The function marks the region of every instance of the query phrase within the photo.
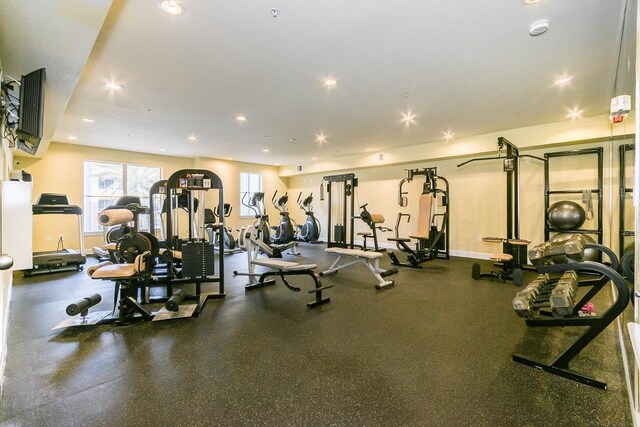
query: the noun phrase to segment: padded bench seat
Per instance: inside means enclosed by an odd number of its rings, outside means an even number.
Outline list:
[[[289,271],[310,270],[314,269],[318,266],[315,264],[301,264],[294,262],[286,261],[282,260],[265,258],[266,259],[257,259],[251,260],[252,264],[276,269],[285,271]]]
[[[353,256],[362,258],[373,259],[377,259],[382,258],[383,254],[379,252],[365,251],[358,249],[341,248],[337,247],[333,247],[329,248],[325,248],[325,252],[332,253],[349,256]]]

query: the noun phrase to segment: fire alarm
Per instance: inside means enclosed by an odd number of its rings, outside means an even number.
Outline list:
[[[621,95],[616,97],[612,98],[611,103],[611,113],[610,118],[613,123],[621,123],[631,110],[631,95]]]

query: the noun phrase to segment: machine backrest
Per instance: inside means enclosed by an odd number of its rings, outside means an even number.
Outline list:
[[[385,222],[385,218],[384,217],[382,214],[373,213],[369,216],[371,216],[371,223],[376,224],[383,223]]]
[[[419,235],[428,235],[430,230],[433,198],[433,195],[430,193],[424,193],[419,196],[418,224],[417,233]]]
[[[208,208],[205,208],[204,213],[204,223],[207,224],[212,224],[216,222],[216,218],[212,209]]]

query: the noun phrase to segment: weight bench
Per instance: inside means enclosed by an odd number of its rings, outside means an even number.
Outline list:
[[[379,252],[363,251],[364,250],[333,247],[325,248],[325,252],[339,255],[329,269],[319,273],[322,276],[333,274],[342,269],[358,263],[364,264],[374,276],[377,280],[376,288],[380,289],[394,284],[394,281],[384,279],[385,277],[398,273],[396,268],[384,270],[379,267],[379,261],[383,254]],[[351,260],[345,260],[344,264],[339,264],[344,258],[348,259],[351,258]]]
[[[250,277],[250,283],[244,286],[246,290],[257,288],[275,283],[275,279],[267,279],[271,276],[279,276],[287,288],[298,293],[301,288],[291,285],[284,276],[305,275],[310,276],[313,280],[316,287],[307,293],[315,293],[315,300],[306,304],[308,308],[313,308],[331,301],[329,297],[323,297],[322,291],[333,286],[322,286],[320,280],[314,270],[318,266],[315,264],[301,264],[293,262],[270,258],[249,259],[249,272],[245,274],[234,270],[234,275],[246,275]],[[269,268],[275,270],[259,273],[255,273],[254,266],[259,266]],[[258,277],[257,281],[254,279]]]

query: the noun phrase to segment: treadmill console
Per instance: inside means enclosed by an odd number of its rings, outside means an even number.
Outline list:
[[[36,205],[69,205],[68,199],[65,194],[47,193],[41,193],[37,201]]]

